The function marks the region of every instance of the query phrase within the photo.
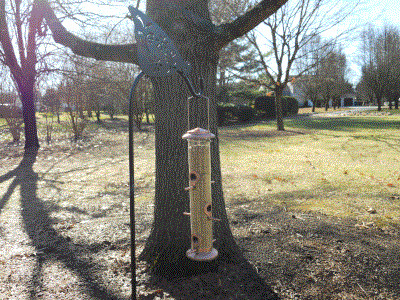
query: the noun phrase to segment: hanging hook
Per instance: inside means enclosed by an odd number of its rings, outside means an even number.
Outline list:
[[[196,98],[202,97],[202,96],[204,89],[204,81],[202,77],[198,78],[200,79],[200,91],[198,92],[196,92],[195,88],[192,82],[184,73],[184,72],[178,70],[177,72],[184,80],[192,96]]]

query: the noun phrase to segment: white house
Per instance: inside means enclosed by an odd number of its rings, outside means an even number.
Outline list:
[[[287,86],[284,90],[283,95],[286,96],[290,96],[296,98],[299,104],[299,106],[302,106],[306,101],[308,105],[308,106],[312,106],[312,102],[308,99],[307,98],[305,94],[304,89],[302,89],[302,84],[301,80],[292,79],[292,80],[288,82]],[[345,93],[347,94],[343,94],[340,98],[340,106],[343,107],[353,106],[357,105],[356,100],[356,94],[354,93]],[[329,106],[332,107],[332,100],[329,101]]]

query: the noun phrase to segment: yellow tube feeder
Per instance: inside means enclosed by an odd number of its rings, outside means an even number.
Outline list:
[[[218,255],[218,251],[213,246],[213,236],[212,225],[213,221],[212,212],[211,179],[211,166],[210,147],[211,139],[216,136],[203,128],[195,128],[184,134],[182,138],[188,140],[189,183],[189,187],[185,189],[189,191],[190,197],[190,213],[184,213],[190,215],[191,231],[191,248],[186,253],[187,257],[193,260],[200,261],[207,261],[215,259]]]

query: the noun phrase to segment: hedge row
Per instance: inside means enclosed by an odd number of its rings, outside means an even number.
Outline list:
[[[228,123],[233,123],[238,122],[243,123],[248,122],[254,119],[256,112],[252,107],[248,106],[229,103],[218,103],[217,109],[218,125],[220,126],[224,125]]]
[[[225,125],[229,123],[234,123],[238,122],[242,123],[251,121],[255,119],[256,117],[261,118],[276,118],[275,101],[274,97],[266,96],[256,97],[253,107],[249,106],[229,103],[219,103],[217,107],[217,111],[218,121],[219,126]],[[283,97],[283,110],[284,116],[289,116],[298,114],[299,107],[298,103],[296,99],[292,97]]]
[[[276,118],[275,98],[272,96],[262,96],[256,98],[254,104],[254,108],[256,111],[258,116],[266,118]],[[286,96],[282,97],[283,112],[284,116],[289,116],[298,114],[299,107],[298,102],[295,98]]]

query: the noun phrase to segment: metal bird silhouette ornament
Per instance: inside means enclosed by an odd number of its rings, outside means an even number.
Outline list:
[[[162,29],[146,15],[132,6],[129,6],[130,13],[135,26],[134,31],[137,44],[138,58],[138,62],[140,67],[145,74],[149,76],[160,77],[171,75],[175,72],[183,73],[186,77],[190,70],[190,65],[184,61],[172,41]]]

